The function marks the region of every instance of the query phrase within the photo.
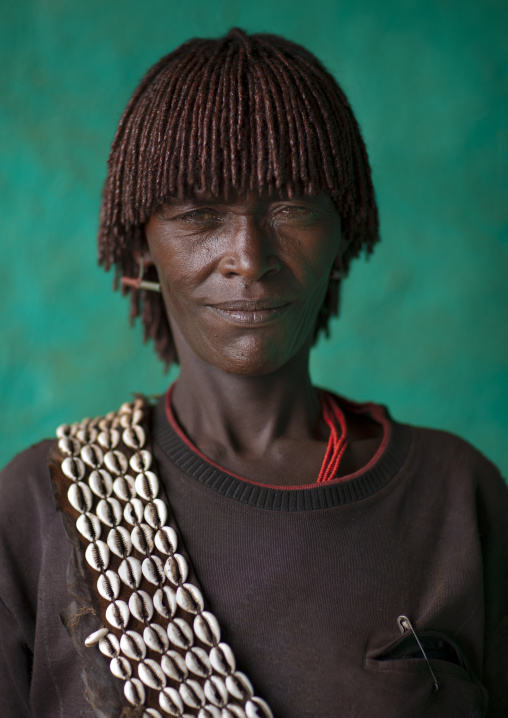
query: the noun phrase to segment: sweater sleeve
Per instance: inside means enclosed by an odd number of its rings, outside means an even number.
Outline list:
[[[2,715],[6,718],[28,718],[32,715],[29,705],[30,683],[33,656],[14,617],[7,608],[4,601],[0,599],[0,690],[2,710]]]
[[[0,693],[3,718],[24,718],[32,715],[31,704],[31,688],[34,666],[39,583],[46,532],[51,515],[46,516],[51,509],[48,472],[46,458],[51,442],[45,441],[19,454],[0,474]]]
[[[483,681],[489,694],[488,718],[505,718],[508,714],[508,529],[508,488],[497,470],[489,462],[485,462],[478,487],[478,523],[483,552],[484,592],[485,614],[484,656]]]
[[[62,614],[69,609],[71,599],[68,593],[67,577],[71,548],[53,498],[48,465],[48,454],[55,441],[46,440],[19,454],[0,474],[0,717],[6,718],[65,718],[69,716],[92,717],[97,714],[86,699],[82,673],[83,665],[74,645],[61,620]]]

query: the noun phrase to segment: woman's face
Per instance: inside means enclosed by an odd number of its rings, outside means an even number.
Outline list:
[[[312,340],[317,314],[323,303],[334,258],[341,250],[340,218],[328,195],[289,200],[278,197],[261,198],[254,192],[228,201],[213,199],[205,195],[167,204],[150,219],[146,226],[146,235],[151,256],[158,271],[161,288],[179,354],[183,362],[188,348],[205,361],[229,373],[254,376],[270,373],[280,368],[300,352],[307,352]]]

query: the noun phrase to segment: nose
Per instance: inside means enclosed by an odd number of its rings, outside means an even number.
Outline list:
[[[237,218],[228,236],[224,252],[219,267],[222,274],[227,277],[239,276],[248,281],[257,281],[269,274],[277,274],[281,268],[281,262],[277,255],[274,239],[255,217],[249,216],[243,216]]]

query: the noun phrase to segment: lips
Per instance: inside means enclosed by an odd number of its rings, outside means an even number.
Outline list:
[[[232,324],[250,325],[257,325],[266,323],[274,320],[281,316],[291,304],[286,299],[278,298],[265,298],[257,300],[229,300],[225,302],[207,305],[210,310]]]

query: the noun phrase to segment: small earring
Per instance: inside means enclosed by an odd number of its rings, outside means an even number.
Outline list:
[[[344,270],[336,268],[332,268],[330,275],[330,280],[333,281],[339,281],[346,277],[346,273]]]
[[[138,278],[134,278],[122,276],[121,279],[121,284],[123,285],[132,287],[138,290],[144,289],[145,290],[159,292],[161,291],[160,284],[159,282],[148,281],[143,279],[144,271],[144,259],[140,258],[139,273]]]

